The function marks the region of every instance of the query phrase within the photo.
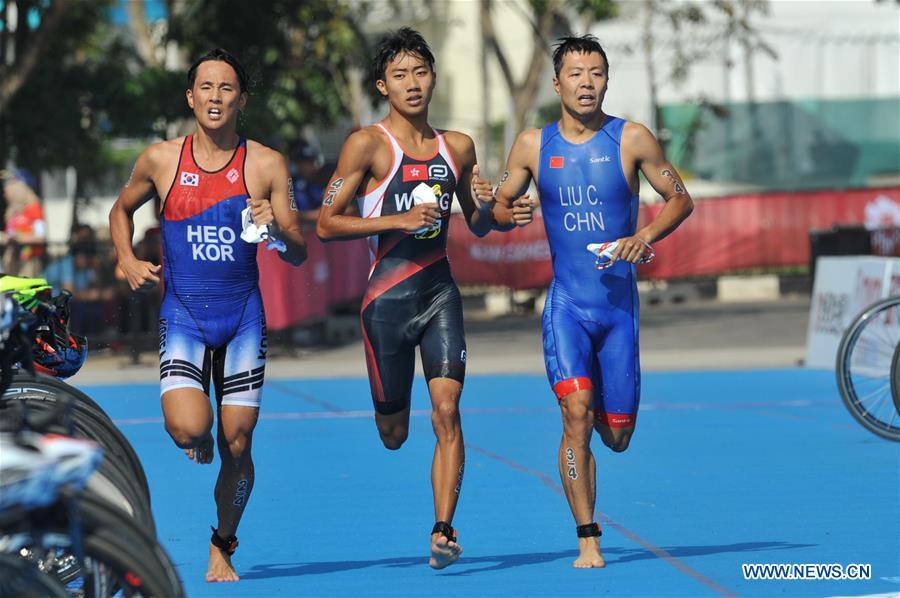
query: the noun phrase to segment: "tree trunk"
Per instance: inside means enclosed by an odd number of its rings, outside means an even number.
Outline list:
[[[652,0],[646,0],[644,6],[644,27],[642,43],[647,74],[648,82],[648,92],[650,104],[650,129],[656,134],[658,134],[659,122],[659,114],[660,110],[658,100],[658,94],[655,63],[653,54],[654,50],[654,32],[653,27],[654,15],[656,11],[656,3]]]
[[[4,111],[8,104],[25,83],[49,44],[52,36],[61,24],[64,16],[69,6],[69,0],[54,0],[44,17],[41,26],[24,47],[18,47],[14,63],[9,67],[0,64],[0,114]],[[25,22],[24,12],[20,9],[17,27],[17,40]],[[21,48],[22,54],[17,52]]]
[[[135,40],[135,45],[139,55],[146,66],[153,67],[159,66],[159,62],[156,58],[155,49],[145,16],[145,12],[146,4],[144,0],[130,0],[126,3],[129,20],[129,28]]]
[[[480,57],[481,77],[481,138],[483,142],[483,160],[489,171],[497,172],[500,168],[492,169],[492,144],[490,120],[490,77],[488,68],[488,55],[490,48],[488,41],[488,21],[490,17],[490,0],[480,0],[481,55]]]
[[[562,10],[563,4],[560,0],[548,0],[545,11],[539,17],[536,28],[533,32],[533,45],[531,59],[526,77],[516,92],[515,104],[516,108],[516,127],[519,132],[525,128],[527,118],[537,97],[537,93],[548,57],[549,39],[552,33],[556,15]]]
[[[527,123],[527,118],[536,98],[547,53],[548,44],[547,40],[551,33],[555,18],[562,8],[562,0],[548,0],[544,11],[537,15],[538,19],[536,23],[532,22],[533,42],[528,70],[522,83],[516,83],[510,64],[497,39],[493,23],[490,0],[482,0],[482,33],[486,47],[491,49],[497,59],[511,98],[512,127],[507,126],[506,146],[507,151],[514,141],[508,133],[522,131]]]

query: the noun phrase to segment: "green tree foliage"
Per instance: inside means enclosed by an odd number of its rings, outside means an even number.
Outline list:
[[[26,56],[35,43],[43,44],[32,69],[20,69],[11,57],[0,54],[0,74],[23,73],[19,82],[0,103],[0,168],[10,161],[35,171],[72,166],[78,170],[79,196],[91,182],[111,176],[111,171],[132,160],[134,152],[122,152],[115,140],[166,136],[170,125],[191,117],[184,95],[187,84],[184,64],[168,71],[159,61],[142,59],[129,28],[112,22],[110,11],[119,0],[0,0],[0,38],[14,37],[16,58]],[[348,69],[365,51],[367,43],[354,24],[366,5],[328,0],[192,0],[188,2],[169,0],[168,42],[173,42],[188,64],[211,48],[224,46],[242,58],[254,79],[241,133],[280,146],[296,138],[302,125],[330,123],[346,113],[351,94],[346,75]],[[16,32],[5,31],[4,17],[11,2],[16,4],[25,24]],[[56,20],[52,35],[41,36],[55,8],[65,16]]]
[[[484,45],[496,60],[512,101],[512,110],[501,139],[496,137],[496,130],[488,136],[487,155],[500,155],[511,146],[515,134],[534,122],[534,105],[545,68],[548,64],[556,37],[570,35],[581,35],[588,32],[595,22],[614,17],[619,10],[615,0],[527,0],[530,11],[521,10],[522,17],[530,24],[532,31],[532,44],[525,48],[505,49],[501,46],[493,16],[496,0],[480,0],[480,19],[482,40]],[[511,51],[529,53],[528,67],[523,77],[516,79],[509,56]],[[488,116],[485,111],[482,115],[484,131],[491,129],[487,125]],[[537,121],[541,124],[546,113],[542,113]],[[555,113],[551,107],[550,114]]]
[[[170,36],[192,61],[212,48],[223,47],[239,56],[251,76],[250,96],[241,129],[248,136],[278,145],[278,141],[296,139],[302,126],[310,124],[329,124],[346,114],[351,103],[350,86],[346,74],[351,65],[363,63],[367,46],[366,41],[356,24],[364,5],[333,0],[254,0],[195,0],[186,4],[170,1]]]
[[[116,162],[116,154],[107,147],[110,139],[121,137],[143,137],[164,132],[165,124],[182,113],[184,85],[176,75],[159,69],[144,69],[136,56],[126,32],[110,25],[107,10],[112,1],[73,2],[36,66],[0,114],[0,165],[10,160],[34,171],[70,166],[77,168],[81,185],[104,175]]]

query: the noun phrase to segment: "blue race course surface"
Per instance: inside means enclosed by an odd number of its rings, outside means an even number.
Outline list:
[[[175,447],[163,429],[157,384],[83,387],[109,413],[133,444],[146,469],[160,541],[177,566],[189,596],[552,596],[857,595],[900,591],[900,447],[864,431],[845,410],[828,371],[786,370],[644,374],[639,423],[629,451],[616,455],[594,437],[598,476],[598,512],[607,567],[601,570],[573,570],[577,538],[556,470],[561,422],[556,402],[543,375],[469,376],[462,398],[463,427],[467,449],[466,476],[454,524],[465,552],[457,564],[438,572],[426,566],[433,515],[430,470],[434,442],[425,382],[416,380],[409,441],[397,452],[384,450],[375,429],[366,379],[272,380],[266,382],[261,417],[254,436],[255,488],[238,533],[240,546],[234,560],[241,582],[211,585],[204,580],[210,524],[215,524],[213,488],[219,467],[194,465]],[[871,564],[871,580],[744,580],[741,563]]]

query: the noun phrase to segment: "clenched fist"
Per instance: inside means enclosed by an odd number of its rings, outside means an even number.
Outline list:
[[[247,204],[251,209],[251,214],[253,222],[256,226],[270,225],[274,220],[274,213],[272,209],[271,203],[268,199],[251,198],[247,199]]]

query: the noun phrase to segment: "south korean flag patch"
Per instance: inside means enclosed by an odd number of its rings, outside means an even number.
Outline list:
[[[182,170],[180,177],[180,185],[184,186],[188,186],[197,187],[199,183],[199,174],[187,172]]]

